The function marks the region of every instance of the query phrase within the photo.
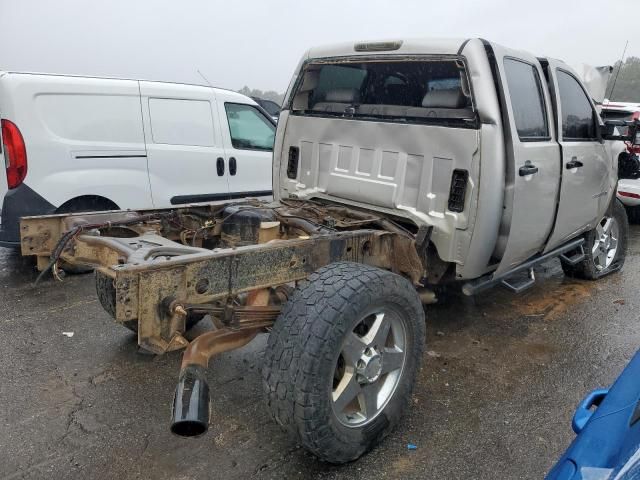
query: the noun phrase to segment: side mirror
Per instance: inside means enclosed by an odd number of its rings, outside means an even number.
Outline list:
[[[606,140],[616,140],[620,138],[612,138],[617,136],[616,133],[616,127],[621,126],[615,124],[614,125],[612,121],[608,121],[603,124],[599,125],[601,137]]]

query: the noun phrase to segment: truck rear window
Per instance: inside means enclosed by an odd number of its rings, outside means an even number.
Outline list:
[[[296,114],[322,116],[341,116],[421,123],[456,122],[467,123],[475,118],[466,71],[461,60],[387,60],[373,59],[365,61],[358,59],[353,61],[320,62],[307,64],[293,96],[291,108]]]

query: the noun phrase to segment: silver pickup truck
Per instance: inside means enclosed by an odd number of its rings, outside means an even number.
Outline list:
[[[356,459],[385,437],[398,422],[410,398],[425,343],[425,304],[435,301],[434,285],[450,284],[470,296],[499,283],[517,292],[534,283],[533,265],[558,256],[565,273],[592,281],[620,269],[624,263],[628,229],[624,208],[616,201],[617,157],[623,146],[599,117],[594,102],[574,71],[561,61],[519,52],[480,39],[383,41],[314,48],[305,53],[290,84],[277,127],[273,167],[274,202],[250,200],[191,205],[175,209],[103,212],[23,218],[21,224],[22,253],[37,256],[39,269],[57,276],[68,266],[95,266],[97,294],[104,308],[119,323],[137,333],[139,345],[155,354],[185,348],[173,406],[171,430],[178,435],[197,436],[208,430],[210,395],[206,369],[212,356],[245,345],[259,333],[269,332],[262,377],[268,406],[274,417],[296,440],[319,457],[336,464]],[[188,342],[183,333],[208,314],[215,328]]]

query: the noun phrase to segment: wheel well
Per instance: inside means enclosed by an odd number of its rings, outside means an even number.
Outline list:
[[[56,213],[66,213],[86,211],[117,210],[121,209],[117,204],[105,197],[94,195],[87,195],[74,198],[64,203],[56,209]]]

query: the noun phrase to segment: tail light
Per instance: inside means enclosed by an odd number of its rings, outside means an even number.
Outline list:
[[[18,187],[24,180],[27,174],[27,159],[25,142],[17,126],[9,120],[1,119],[2,140],[4,147],[6,172],[8,188],[11,189]]]

